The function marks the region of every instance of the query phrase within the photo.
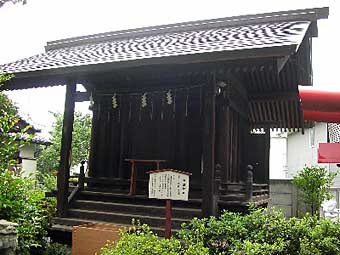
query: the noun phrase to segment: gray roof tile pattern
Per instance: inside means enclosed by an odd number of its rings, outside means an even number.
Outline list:
[[[110,39],[107,41],[47,50],[47,52],[7,64],[0,67],[0,71],[8,73],[20,73],[51,69],[90,65],[155,58],[184,55],[193,54],[251,49],[290,45],[298,47],[302,40],[311,22],[309,21],[284,21],[271,23],[249,25],[207,29],[194,31],[187,31],[158,34],[147,36],[139,36],[134,38],[124,39]]]
[[[47,139],[38,134],[33,134],[32,136],[28,134],[22,134],[18,137],[17,138],[18,140],[27,141],[32,144],[45,145],[51,145],[52,143]],[[16,136],[16,133],[10,133],[11,136]]]

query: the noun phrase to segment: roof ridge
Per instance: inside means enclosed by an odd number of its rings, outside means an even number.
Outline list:
[[[139,36],[148,36],[160,34],[179,32],[201,30],[223,27],[234,26],[242,26],[263,23],[267,23],[285,21],[297,21],[301,20],[306,21],[315,21],[319,19],[323,19],[328,17],[329,11],[329,7],[324,7],[322,8],[300,9],[296,10],[275,12],[258,14],[234,16],[223,18],[211,19],[178,23],[146,27],[108,32],[101,33],[83,36],[74,37],[58,40],[48,42],[45,47],[46,51],[64,48],[86,44],[104,42],[110,40],[118,40],[130,38],[135,38]]]

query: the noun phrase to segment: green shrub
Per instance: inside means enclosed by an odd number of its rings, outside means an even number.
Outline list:
[[[192,219],[189,223],[183,224],[181,229],[178,234],[178,238],[172,238],[168,240],[160,238],[153,234],[146,225],[138,226],[134,232],[124,231],[120,239],[115,243],[108,243],[101,251],[101,255],[126,255],[159,254],[200,255],[215,254],[221,255],[225,254],[229,255],[310,255],[314,254],[331,255],[335,255],[340,254],[340,226],[329,221],[308,215],[301,219],[293,218],[286,220],[282,212],[274,209],[257,209],[251,206],[250,213],[246,215],[230,212],[224,212],[219,219],[214,217],[200,219],[196,218]]]
[[[299,170],[298,175],[294,176],[293,183],[296,186],[302,191],[301,197],[303,201],[311,207],[311,211],[312,215],[319,215],[319,212],[322,202],[331,198],[332,196],[329,188],[337,174],[338,173],[331,173],[327,171],[324,167],[315,166],[307,167],[307,166],[300,171]]]
[[[58,243],[53,243],[53,242],[48,244],[44,253],[42,254],[47,255],[71,255],[71,248],[66,245],[65,245]]]
[[[34,179],[21,177],[13,172],[6,170],[2,170],[0,173],[0,218],[5,219],[9,221],[18,223],[18,242],[19,254],[28,254],[32,248],[37,248],[42,247],[46,244],[43,237],[47,235],[47,228],[55,209],[55,201],[44,198],[44,192],[43,192],[35,187],[35,183]]]
[[[42,173],[38,172],[36,177],[38,186],[40,190],[47,192],[49,192],[57,190],[57,172],[53,173],[54,172],[48,173]]]
[[[123,231],[121,234],[121,238],[115,243],[108,243],[105,247],[101,249],[101,255],[146,255],[144,254],[153,255],[176,255],[180,254],[185,255],[204,255],[209,254],[209,249],[204,247],[202,243],[198,242],[198,243],[188,245],[187,247],[183,248],[180,241],[174,238],[168,239],[160,238],[152,232],[148,226],[143,225],[141,226],[137,226],[137,230],[132,233],[128,231]]]
[[[18,151],[21,146],[29,142],[32,136],[28,134],[27,131],[30,127],[21,128],[19,124],[20,118],[17,113],[17,109],[12,102],[4,93],[0,93],[0,170],[15,169],[16,165],[16,161],[14,158],[14,156]],[[6,77],[0,74],[0,84],[5,81],[11,78],[11,75],[6,75]],[[26,139],[18,139],[23,136],[26,136]]]
[[[286,220],[281,212],[273,209],[269,210],[265,209],[256,209],[252,208],[249,214],[245,215],[229,212],[224,212],[220,218],[213,217],[206,219],[194,219],[189,223],[183,225],[178,235],[184,244],[190,244],[201,243],[210,250],[210,254],[256,255],[297,254],[303,255],[314,254],[333,255],[340,254],[340,226],[334,224],[327,220],[323,219],[319,220],[315,217],[307,215],[301,219],[294,218]]]
[[[50,134],[51,138],[51,145],[42,149],[38,157],[37,164],[37,171],[40,173],[49,173],[58,170],[59,166],[63,124],[63,115],[59,113],[52,113],[54,120]],[[80,112],[74,112],[74,120],[72,138],[72,153],[71,168],[79,164],[84,160],[86,161],[88,158],[90,146],[91,128],[92,118],[89,114],[85,114],[85,115]]]

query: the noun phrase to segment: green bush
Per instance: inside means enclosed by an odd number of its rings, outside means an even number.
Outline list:
[[[224,212],[220,218],[194,219],[189,223],[183,225],[179,233],[179,238],[186,244],[203,243],[204,247],[208,247],[211,254],[255,255],[297,254],[303,255],[314,254],[333,255],[340,254],[340,226],[334,224],[327,220],[323,219],[319,220],[315,217],[307,215],[301,219],[294,218],[286,220],[281,212],[276,210],[258,209],[252,208],[250,213],[246,215],[242,215],[237,213]]]
[[[167,239],[160,238],[152,232],[148,226],[144,225],[140,226],[137,226],[137,230],[132,233],[129,231],[123,231],[121,234],[121,238],[115,243],[108,243],[105,247],[101,249],[101,255],[146,255],[144,254],[153,255],[176,255],[180,254],[185,255],[202,255],[209,254],[209,249],[204,247],[202,243],[199,242],[194,244],[191,244],[186,247],[185,248],[181,246],[181,242],[175,238]]]
[[[67,246],[62,244],[56,243],[49,243],[46,248],[45,252],[42,254],[47,255],[71,255],[71,251],[70,247]]]
[[[136,231],[126,231],[122,232],[121,239],[114,243],[108,243],[101,251],[100,255],[139,255],[146,254],[151,255],[155,254],[203,255],[214,254],[222,255],[224,254],[231,255],[335,255],[340,254],[340,226],[329,221],[308,215],[301,219],[293,218],[287,220],[281,212],[274,209],[257,209],[251,206],[250,213],[246,215],[230,212],[224,212],[219,219],[214,217],[200,219],[196,218],[192,219],[189,223],[183,224],[181,229],[178,234],[178,238],[172,238],[169,240],[163,239],[152,233],[147,225],[137,226]]]
[[[331,198],[332,196],[329,188],[337,174],[338,173],[331,173],[323,167],[315,166],[307,167],[307,166],[300,171],[296,174],[298,175],[294,176],[293,183],[296,186],[302,191],[301,197],[303,201],[311,207],[311,211],[312,215],[318,215],[322,202]]]
[[[86,161],[88,158],[90,146],[91,130],[92,117],[88,114],[83,114],[80,112],[75,112],[74,116],[74,120],[72,138],[72,154],[71,167],[75,166],[79,164],[84,160]],[[37,162],[37,171],[40,173],[48,173],[56,171],[59,167],[61,142],[62,138],[63,120],[63,115],[59,113],[52,113],[54,118],[54,122],[50,133],[51,139],[51,145],[41,150]]]
[[[0,92],[0,170],[15,169],[16,165],[16,161],[14,157],[20,147],[21,146],[29,142],[32,136],[28,134],[27,131],[32,126],[29,126],[22,128],[19,126],[20,118],[17,112],[17,108],[13,104],[11,100],[4,94]],[[0,86],[3,80],[4,81],[11,78],[11,76],[5,76],[8,78],[4,78],[4,76],[0,75]],[[27,139],[18,139],[23,136]]]
[[[35,183],[34,179],[21,177],[13,172],[6,170],[2,170],[0,173],[0,218],[5,219],[9,221],[18,223],[18,242],[19,254],[30,254],[30,249],[35,248],[44,247],[46,243],[43,237],[47,235],[47,227],[49,226],[50,218],[53,216],[55,208],[55,201],[44,198],[44,192],[35,187]]]
[[[57,172],[46,173],[42,173],[38,172],[36,176],[38,186],[40,190],[47,192],[49,192],[57,190]]]

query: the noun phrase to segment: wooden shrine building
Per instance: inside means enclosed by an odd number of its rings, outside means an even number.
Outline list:
[[[311,53],[312,38],[317,36],[317,20],[328,17],[328,8],[318,8],[207,20],[104,33],[48,42],[44,53],[1,66],[2,72],[15,74],[15,78],[2,85],[1,90],[9,90],[60,85],[66,84],[66,93],[60,167],[58,174],[58,217],[55,221],[56,226],[74,225],[93,220],[128,224],[132,218],[141,218],[143,222],[156,226],[163,226],[163,202],[147,199],[147,171],[159,168],[169,168],[191,172],[189,201],[174,203],[174,227],[194,216],[217,215],[222,209],[241,210],[251,201],[265,207],[268,200],[270,129],[303,130],[304,123],[298,93],[298,85],[312,85]],[[93,112],[92,137],[88,171],[85,176],[81,174],[78,186],[70,190],[69,175],[73,119],[75,102],[86,100],[91,102]],[[88,92],[77,92],[76,84],[82,84]]]

